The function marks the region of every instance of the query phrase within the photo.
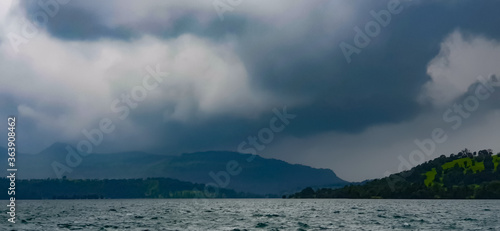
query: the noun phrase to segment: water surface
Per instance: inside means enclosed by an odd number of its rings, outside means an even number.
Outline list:
[[[195,199],[138,199],[136,200],[57,200],[19,201],[17,208],[17,222],[13,226],[7,223],[7,213],[1,214],[0,230],[500,230],[500,200],[360,200],[338,199],[216,199],[207,200]],[[0,201],[6,205],[8,201]]]

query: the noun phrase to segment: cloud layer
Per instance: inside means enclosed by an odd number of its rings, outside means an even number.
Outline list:
[[[443,125],[442,113],[468,95],[478,76],[488,77],[500,73],[497,63],[500,59],[498,1],[485,1],[480,4],[470,1],[395,1],[377,2],[351,1],[244,1],[227,7],[222,21],[212,2],[160,1],[53,1],[2,1],[0,9],[0,69],[2,73],[0,88],[2,116],[17,115],[20,119],[19,138],[26,152],[36,152],[56,141],[75,143],[84,138],[82,130],[96,128],[101,118],[112,118],[118,130],[106,136],[97,150],[106,151],[139,150],[170,154],[213,149],[236,150],[239,144],[268,125],[275,108],[286,109],[298,117],[259,154],[314,166],[331,168],[350,181],[383,176],[385,171],[397,169],[397,157],[414,149],[413,139],[425,136],[435,127]],[[497,125],[497,95],[493,94],[460,130],[449,132],[457,135],[437,150],[445,155],[465,147],[498,148],[495,143],[483,142],[495,136],[491,128]],[[149,74],[148,68],[157,66],[168,75],[138,103],[123,120],[113,107],[114,102],[133,92]],[[390,19],[360,52],[352,55],[348,63],[339,45],[344,42],[355,46],[359,28],[365,33],[370,22],[380,23],[374,15],[389,9],[395,3],[401,13],[391,15]],[[355,174],[347,163],[360,166]]]

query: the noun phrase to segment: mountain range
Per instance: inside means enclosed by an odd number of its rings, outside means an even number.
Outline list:
[[[75,148],[63,143],[56,143],[37,154],[26,154],[18,153],[16,157],[17,179],[37,179],[58,178],[53,166],[64,166],[64,176],[69,179],[132,179],[158,177],[177,179],[183,181],[204,184],[221,188],[234,189],[235,191],[263,195],[278,195],[294,193],[305,187],[340,187],[350,183],[342,180],[331,169],[320,169],[298,164],[291,164],[280,160],[263,158],[255,155],[224,151],[213,151],[189,153],[178,155],[163,155],[140,152],[98,153],[83,156],[80,160],[69,157],[67,147]],[[0,164],[7,166],[7,158],[1,158]],[[1,149],[6,153],[5,147]]]

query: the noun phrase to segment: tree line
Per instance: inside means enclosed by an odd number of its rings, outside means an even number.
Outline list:
[[[56,179],[16,180],[16,199],[111,199],[134,198],[229,198],[256,197],[258,196],[245,193],[237,192],[233,190],[220,188],[214,189],[207,187],[203,184],[196,184],[168,178],[127,179],[105,179],[101,180],[91,179]],[[1,177],[0,182],[4,185],[9,185],[9,180]],[[11,197],[5,193],[0,196],[0,199],[6,200]]]

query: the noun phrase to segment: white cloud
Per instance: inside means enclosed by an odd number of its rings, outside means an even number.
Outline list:
[[[2,76],[1,92],[12,96],[23,103],[18,108],[20,114],[34,120],[42,127],[50,127],[61,129],[61,136],[68,137],[78,136],[82,128],[92,126],[96,119],[109,114],[111,102],[123,93],[128,93],[133,87],[142,83],[146,66],[159,64],[162,70],[171,73],[147,101],[154,102],[158,105],[174,104],[174,111],[151,111],[150,113],[164,114],[166,120],[185,121],[223,114],[249,118],[253,118],[270,109],[278,100],[251,87],[248,75],[244,65],[235,52],[232,43],[215,43],[192,35],[186,34],[174,39],[166,40],[146,36],[130,41],[120,41],[108,39],[93,41],[63,41],[50,36],[43,30],[35,37],[21,45],[19,54],[14,53],[9,42],[3,42],[0,47],[0,69]]]
[[[496,74],[500,73],[500,66],[498,62],[500,59],[500,44],[495,41],[487,39],[481,36],[470,36],[466,38],[461,31],[456,30],[447,37],[442,43],[439,55],[432,60],[428,66],[427,73],[431,76],[432,80],[425,85],[419,100],[422,102],[430,101],[436,105],[444,105],[448,104],[461,95],[465,93],[471,84],[477,81],[478,76],[488,77],[492,74]]]
[[[0,19],[3,21],[6,17],[8,14],[12,4],[12,0],[5,0],[0,2]]]

